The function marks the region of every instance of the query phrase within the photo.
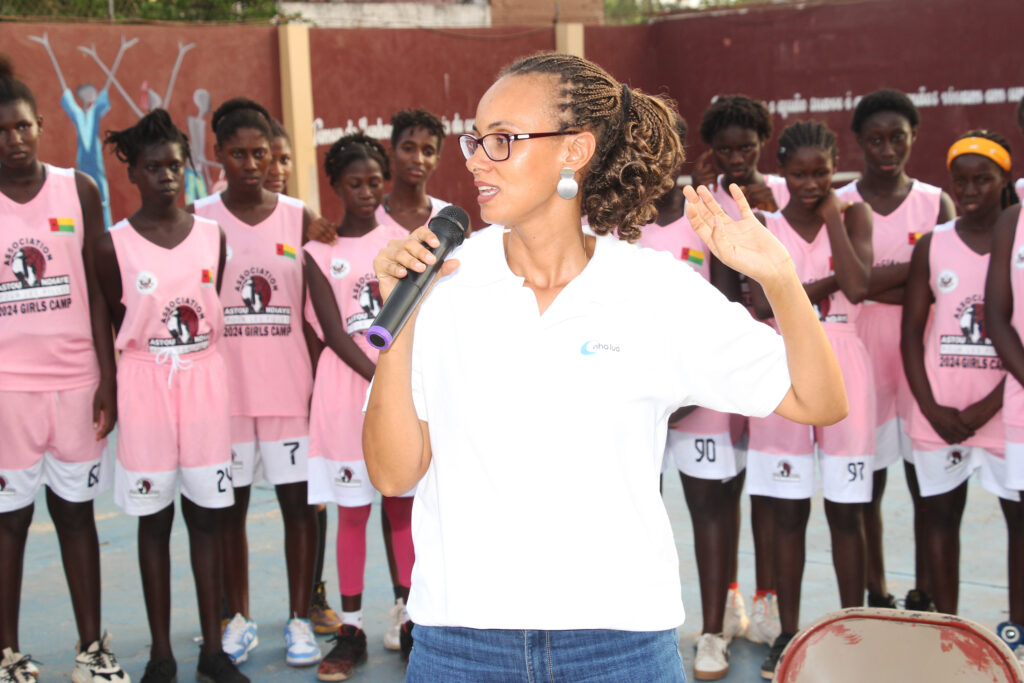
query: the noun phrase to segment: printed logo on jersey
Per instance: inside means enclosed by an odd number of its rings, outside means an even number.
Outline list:
[[[361,479],[357,478],[354,470],[347,466],[341,466],[338,471],[337,475],[334,480],[334,483],[339,486],[356,488],[362,485]]]
[[[16,489],[10,486],[8,480],[4,477],[0,475],[0,495],[8,495],[6,496],[14,495],[18,492]]]
[[[780,460],[773,476],[774,481],[787,482],[800,482],[800,475],[795,471],[790,463],[785,460]]]
[[[705,256],[704,252],[696,249],[692,249],[688,247],[684,247],[681,252],[680,259],[693,265],[699,268],[704,264]]]
[[[49,220],[50,232],[73,234],[75,230],[74,218],[64,218],[50,218]]]
[[[133,489],[127,493],[129,496],[135,498],[150,498],[158,496],[160,492],[157,489],[153,488],[153,482],[146,478],[141,478],[136,481]]]
[[[275,251],[277,255],[291,260],[296,260],[296,248],[286,243],[277,243],[275,247]]]
[[[936,279],[936,282],[938,290],[943,293],[949,293],[957,288],[959,281],[958,275],[952,269],[945,269],[940,272]]]
[[[946,473],[955,469],[963,463],[964,459],[964,453],[959,450],[950,450],[947,454],[945,469]]]
[[[829,295],[813,305],[813,307],[818,316],[820,321],[827,322],[846,323],[848,319],[845,313],[834,314],[830,313],[832,300],[833,296]]]
[[[140,271],[137,275],[135,283],[138,292],[142,294],[150,294],[154,292],[159,284],[156,275],[148,271]]]
[[[231,262],[233,255],[233,250],[230,244],[225,244],[225,262]]]
[[[66,275],[47,276],[48,262],[52,262],[52,255],[48,247],[42,242],[34,238],[23,238],[14,241],[5,252],[3,263],[10,268],[11,274],[6,281],[0,282],[0,317],[18,315],[70,308],[72,300],[70,296],[70,277]]]
[[[272,298],[278,290],[276,278],[267,268],[253,267],[243,271],[235,281],[234,289],[238,294],[242,305],[228,306],[224,308],[225,324],[225,336],[285,336],[291,334],[291,307],[271,305]]]
[[[916,232],[908,232],[908,245],[912,246],[916,245],[919,240],[920,240],[924,233]]]
[[[588,340],[581,345],[580,350],[581,355],[588,356],[600,353],[618,353],[621,351],[620,347],[612,343],[606,343],[594,340]]]
[[[1018,269],[1024,268],[1024,245],[1022,245],[1017,251],[1014,257],[1013,266]]]
[[[359,304],[360,310],[346,318],[345,323],[347,332],[351,335],[364,332],[370,327],[382,308],[383,303],[378,280],[374,274],[368,274],[359,278],[353,286],[351,295],[353,300]]]
[[[150,353],[157,353],[171,351],[179,355],[198,352],[209,347],[209,333],[199,333],[200,323],[205,317],[201,305],[193,299],[179,296],[167,304],[161,314],[161,320],[170,336],[162,338],[152,338],[148,341]]]
[[[344,278],[351,270],[351,265],[347,260],[340,258],[333,258],[330,263],[330,274],[332,278],[337,279]]]
[[[201,285],[206,287],[210,287],[215,284],[215,280],[214,273],[212,269],[202,269],[201,274]]]
[[[963,300],[958,306],[954,314],[962,334],[940,335],[939,342],[939,367],[951,367],[985,369],[1003,369],[995,349],[987,335],[985,316],[985,307],[982,294],[975,294]]]

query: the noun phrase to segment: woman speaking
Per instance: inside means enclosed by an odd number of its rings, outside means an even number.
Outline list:
[[[420,482],[412,515],[416,558],[408,611],[416,627],[408,681],[685,680],[675,628],[684,621],[677,553],[658,485],[669,417],[680,406],[695,404],[730,413],[764,416],[773,412],[805,424],[831,424],[845,417],[847,404],[840,370],[785,248],[754,218],[738,187],[731,190],[742,211],[741,221],[730,220],[705,189],[686,188],[688,215],[699,235],[725,264],[760,282],[770,300],[781,336],[726,299],[681,260],[631,245],[655,214],[654,200],[670,188],[683,154],[667,102],[632,90],[581,57],[545,53],[525,58],[508,67],[479,101],[473,133],[460,137],[484,220],[493,225],[472,236],[442,267],[438,283],[378,362],[363,432],[366,463],[373,483],[385,496],[401,495]],[[425,226],[382,250],[374,265],[385,298],[408,272],[424,270],[438,241]],[[593,234],[580,228],[585,215]]]

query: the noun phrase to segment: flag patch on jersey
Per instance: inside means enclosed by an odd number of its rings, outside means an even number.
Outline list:
[[[50,218],[49,221],[51,232],[56,232],[73,233],[75,228],[74,218]]]
[[[201,284],[205,286],[210,286],[214,284],[213,275],[213,271],[210,269],[203,269],[201,273]]]
[[[908,244],[912,246],[916,245],[920,238],[922,237],[923,233],[916,233],[912,232],[908,234]]]
[[[282,243],[276,243],[276,251],[277,255],[285,257],[293,260],[296,259],[296,251],[294,247],[290,245]]]
[[[705,258],[704,252],[695,249],[687,248],[683,248],[680,259],[699,266],[702,266],[704,262]]]

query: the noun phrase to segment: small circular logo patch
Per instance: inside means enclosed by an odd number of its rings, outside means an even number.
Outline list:
[[[351,271],[351,266],[347,260],[340,258],[335,258],[331,260],[330,267],[330,274],[332,278],[339,279],[343,278]]]
[[[959,281],[957,274],[953,270],[947,269],[940,272],[936,280],[938,290],[943,293],[948,293],[954,291],[958,285]]]
[[[1021,246],[1017,251],[1014,257],[1013,264],[1015,268],[1020,269],[1024,268],[1024,246]]]
[[[158,281],[155,275],[148,271],[140,271],[136,278],[136,287],[139,293],[144,294],[150,294],[155,291],[158,285]]]
[[[233,254],[233,250],[230,244],[225,244],[225,261],[228,262],[232,260]]]

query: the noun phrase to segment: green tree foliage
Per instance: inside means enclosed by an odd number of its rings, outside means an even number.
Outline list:
[[[209,21],[268,21],[281,16],[275,0],[113,0],[113,17],[110,13],[111,3],[107,0],[0,0],[0,16],[113,19],[130,20]]]

